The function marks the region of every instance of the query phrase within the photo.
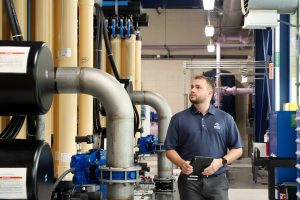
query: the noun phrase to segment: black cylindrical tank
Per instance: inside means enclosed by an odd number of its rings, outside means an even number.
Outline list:
[[[2,185],[2,189],[7,194],[0,196],[0,199],[7,199],[7,197],[19,197],[17,198],[9,198],[12,199],[19,199],[42,200],[50,200],[52,191],[54,171],[53,170],[53,162],[52,153],[50,147],[46,142],[37,140],[8,140],[0,139],[0,185]],[[26,185],[22,182],[26,177]],[[23,198],[25,192],[26,194],[27,198]],[[22,195],[22,190],[24,190]]]
[[[54,90],[54,71],[52,55],[46,43],[42,42],[22,41],[0,41],[0,115],[14,115],[37,114],[43,114],[47,112],[51,106]]]

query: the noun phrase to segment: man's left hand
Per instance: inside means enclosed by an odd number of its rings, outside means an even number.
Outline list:
[[[214,174],[217,170],[223,166],[222,161],[222,159],[213,159],[213,160],[210,165],[206,168],[204,170],[202,173],[202,175],[207,176],[207,177]]]

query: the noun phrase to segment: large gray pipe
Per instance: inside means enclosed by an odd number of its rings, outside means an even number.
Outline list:
[[[129,168],[134,166],[133,152],[134,126],[133,128],[134,123],[133,119],[134,117],[132,105],[131,101],[126,91],[116,79],[103,71],[91,68],[77,68],[59,67],[56,72],[56,79],[57,91],[60,93],[78,93],[78,92],[91,95],[97,98],[104,105],[107,115],[107,125],[106,129],[107,133],[107,167],[118,168]],[[134,187],[132,183],[113,183],[108,185],[108,192],[107,196],[109,200],[122,200],[133,199]]]
[[[129,94],[133,103],[135,104],[139,104],[148,105],[154,108],[156,111],[158,115],[158,143],[162,145],[163,145],[166,137],[167,131],[172,114],[171,109],[169,105],[165,99],[161,96],[155,93],[147,91],[134,91]],[[158,167],[158,178],[161,179],[172,179],[173,173],[173,167],[172,163],[168,160],[166,156],[165,151],[161,151],[157,153],[158,161],[157,165]],[[156,195],[158,200],[162,199],[166,200],[167,199],[173,199],[172,194],[159,194],[159,193]]]

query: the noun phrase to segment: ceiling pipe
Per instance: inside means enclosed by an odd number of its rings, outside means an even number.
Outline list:
[[[250,40],[248,36],[238,35],[234,36],[236,35],[222,35],[218,37],[217,42],[222,44],[226,42],[227,41],[238,41],[243,44],[245,44],[243,45],[249,44]]]
[[[231,35],[232,35],[238,31],[242,30],[243,20],[243,16],[241,8],[241,0],[224,0],[223,3],[223,15],[221,23],[221,28],[224,27],[222,30],[222,34]],[[225,29],[227,27],[238,27],[240,28],[229,29]]]
[[[75,68],[61,67],[56,69],[56,85],[58,93],[82,93],[94,96],[104,105],[107,115],[107,125],[106,129],[107,133],[107,168],[109,168],[111,173],[114,171],[138,171],[138,168],[134,166],[133,150],[134,128],[134,115],[131,101],[126,91],[118,81],[108,74],[100,70],[82,67],[83,68]],[[118,182],[111,180],[108,185],[108,199],[113,200],[132,199],[134,195],[134,181],[129,182],[126,178],[126,180],[118,180]]]
[[[207,45],[143,45],[142,48],[142,50],[164,50],[168,49],[170,51],[193,50],[206,49],[207,47]],[[221,44],[219,45],[223,48],[221,49],[241,49],[241,48],[245,49],[249,49],[253,48],[253,45],[251,44],[244,43],[242,44]],[[230,38],[232,38],[231,36]]]
[[[235,86],[231,88],[227,86],[223,86],[225,87],[221,87],[221,95],[227,96],[230,95],[235,95],[233,96],[239,95],[252,94],[254,93],[254,89],[252,88],[236,88]]]

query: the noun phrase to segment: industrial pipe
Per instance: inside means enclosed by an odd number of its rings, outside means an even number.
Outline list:
[[[79,67],[93,67],[93,16],[94,0],[79,0]],[[78,135],[80,136],[93,135],[93,97],[84,94],[80,94],[78,101],[79,106],[78,113]],[[93,147],[91,144],[82,143],[81,148],[82,152],[86,152]]]
[[[78,92],[91,95],[97,97],[100,102],[104,105],[107,115],[107,125],[106,129],[107,133],[107,167],[114,168],[129,168],[134,166],[133,151],[133,133],[134,129],[133,124],[133,113],[132,104],[126,91],[118,81],[108,74],[100,70],[89,68],[75,68],[62,67],[57,68],[56,77],[56,84],[58,93],[76,93]],[[108,185],[108,199],[112,200],[133,199],[133,193],[134,187],[132,183],[112,183]]]
[[[236,88],[235,86],[231,88],[229,87],[221,87],[221,95],[226,95],[224,96],[233,95],[236,96],[234,95],[245,94],[253,94],[253,90],[254,92],[253,88]]]
[[[172,116],[172,112],[170,107],[166,100],[161,96],[155,93],[147,91],[134,91],[129,94],[131,99],[133,103],[138,104],[144,105],[148,105],[154,108],[156,111],[158,115],[158,145],[163,145],[167,134],[167,130],[169,125],[170,120]],[[173,164],[168,160],[166,156],[165,151],[159,151],[158,153],[157,151],[158,163],[157,162],[158,170],[158,178],[161,179],[172,179],[173,171]],[[172,200],[172,195],[165,193],[157,193],[157,199],[162,199],[167,200],[165,199],[171,198]]]
[[[35,16],[39,16],[35,18],[35,32],[34,36],[36,41],[43,41],[47,43],[49,48],[52,52],[54,52],[53,45],[53,32],[54,28],[53,19],[53,1],[51,0],[45,0],[41,1],[35,1]],[[42,125],[44,124],[37,122],[42,126],[43,126],[45,132],[43,138],[48,144],[51,144],[51,135],[53,132],[53,112],[52,105],[50,109],[45,115],[45,122],[44,126]],[[38,115],[38,119],[42,119],[42,117]],[[36,128],[40,129],[40,126]],[[39,132],[37,129],[37,133]]]

